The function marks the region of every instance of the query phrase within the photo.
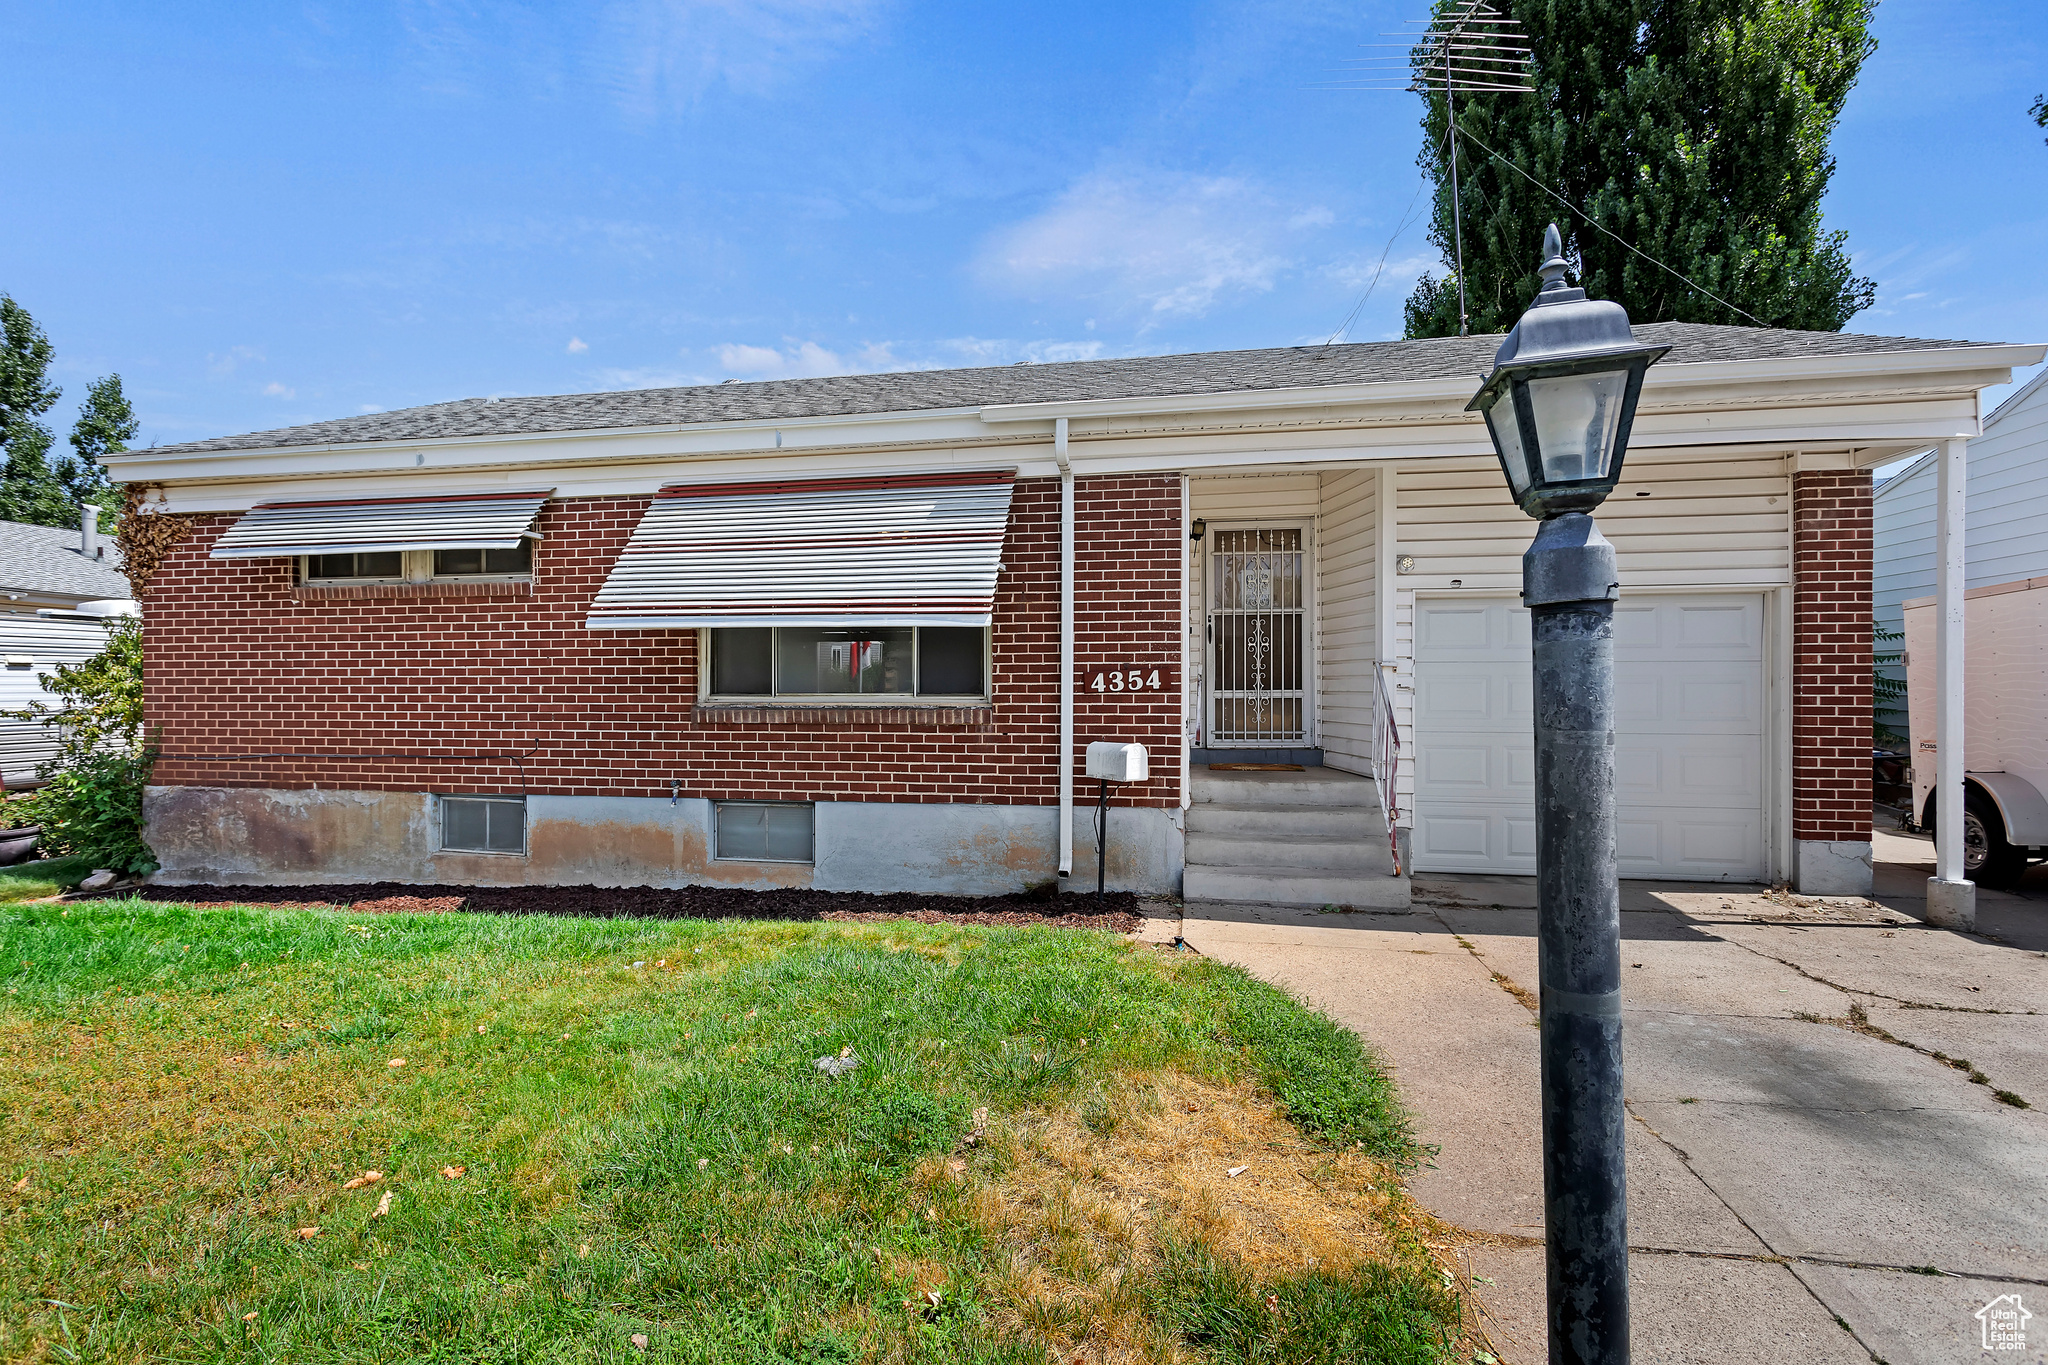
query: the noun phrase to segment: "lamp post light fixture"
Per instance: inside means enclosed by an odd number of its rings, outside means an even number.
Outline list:
[[[1542,1127],[1544,1155],[1549,1343],[1551,1365],[1621,1365],[1629,1360],[1618,886],[1614,835],[1613,612],[1619,586],[1614,551],[1590,516],[1618,481],[1645,370],[1669,349],[1637,343],[1623,308],[1567,287],[1559,233],[1553,224],[1545,232],[1541,291],[1497,352],[1495,368],[1467,408],[1483,413],[1516,504],[1541,522],[1523,562],[1523,600],[1532,615]]]

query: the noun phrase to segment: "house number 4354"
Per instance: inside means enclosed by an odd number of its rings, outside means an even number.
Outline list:
[[[1115,670],[1094,670],[1087,677],[1086,686],[1098,693],[1132,692],[1162,689],[1162,672],[1158,669],[1131,668]]]

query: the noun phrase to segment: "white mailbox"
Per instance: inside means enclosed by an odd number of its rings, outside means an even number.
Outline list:
[[[1120,783],[1135,783],[1149,781],[1149,763],[1147,749],[1140,743],[1093,742],[1088,747],[1086,757],[1086,774],[1089,779]]]

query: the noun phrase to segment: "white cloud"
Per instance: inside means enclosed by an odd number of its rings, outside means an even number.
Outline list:
[[[373,404],[360,404],[358,410],[359,414],[366,415],[380,413],[386,410],[382,406]]]
[[[235,345],[222,352],[208,354],[207,361],[210,372],[217,376],[228,376],[243,364],[263,362],[267,357],[260,349],[243,345]]]
[[[611,8],[603,39],[606,47],[595,55],[599,75],[629,112],[650,116],[671,107],[691,105],[717,85],[750,94],[765,94],[867,35],[887,0],[621,0]]]
[[[1151,320],[1202,315],[1224,297],[1269,291],[1282,273],[1292,267],[1300,236],[1332,225],[1335,217],[1319,206],[1285,205],[1257,183],[1238,178],[1149,173],[1132,175],[1094,173],[1075,183],[1042,213],[998,233],[985,243],[975,262],[975,273],[990,286],[1034,296],[1056,293],[1101,300],[1118,311],[1146,314]]]
[[[279,382],[273,381],[263,387],[262,393],[266,396],[288,399],[296,398],[295,390]]]
[[[580,354],[588,351],[588,345],[578,337],[572,337],[567,344],[566,352],[570,354]]]
[[[850,360],[814,342],[789,339],[783,349],[738,343],[724,344],[717,348],[719,364],[730,375],[751,379],[776,379],[825,376],[877,371],[894,367],[895,361],[888,344],[870,345]]]
[[[1096,340],[1068,341],[1046,340],[1023,341],[967,337],[945,340],[940,346],[955,353],[959,358],[952,363],[970,365],[994,365],[1022,363],[1056,363],[1100,358],[1105,348],[1103,342]]]

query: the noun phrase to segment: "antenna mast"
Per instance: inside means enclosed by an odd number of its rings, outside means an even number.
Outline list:
[[[1367,47],[1384,50],[1386,54],[1353,62],[1361,83],[1343,88],[1411,91],[1426,95],[1440,91],[1445,97],[1459,300],[1460,336],[1470,334],[1464,263],[1455,96],[1457,92],[1528,93],[1535,91],[1528,70],[1531,50],[1525,33],[1512,17],[1501,13],[1485,0],[1446,0],[1428,21],[1412,20],[1405,32],[1379,35],[1407,40],[1398,44],[1372,44]]]

